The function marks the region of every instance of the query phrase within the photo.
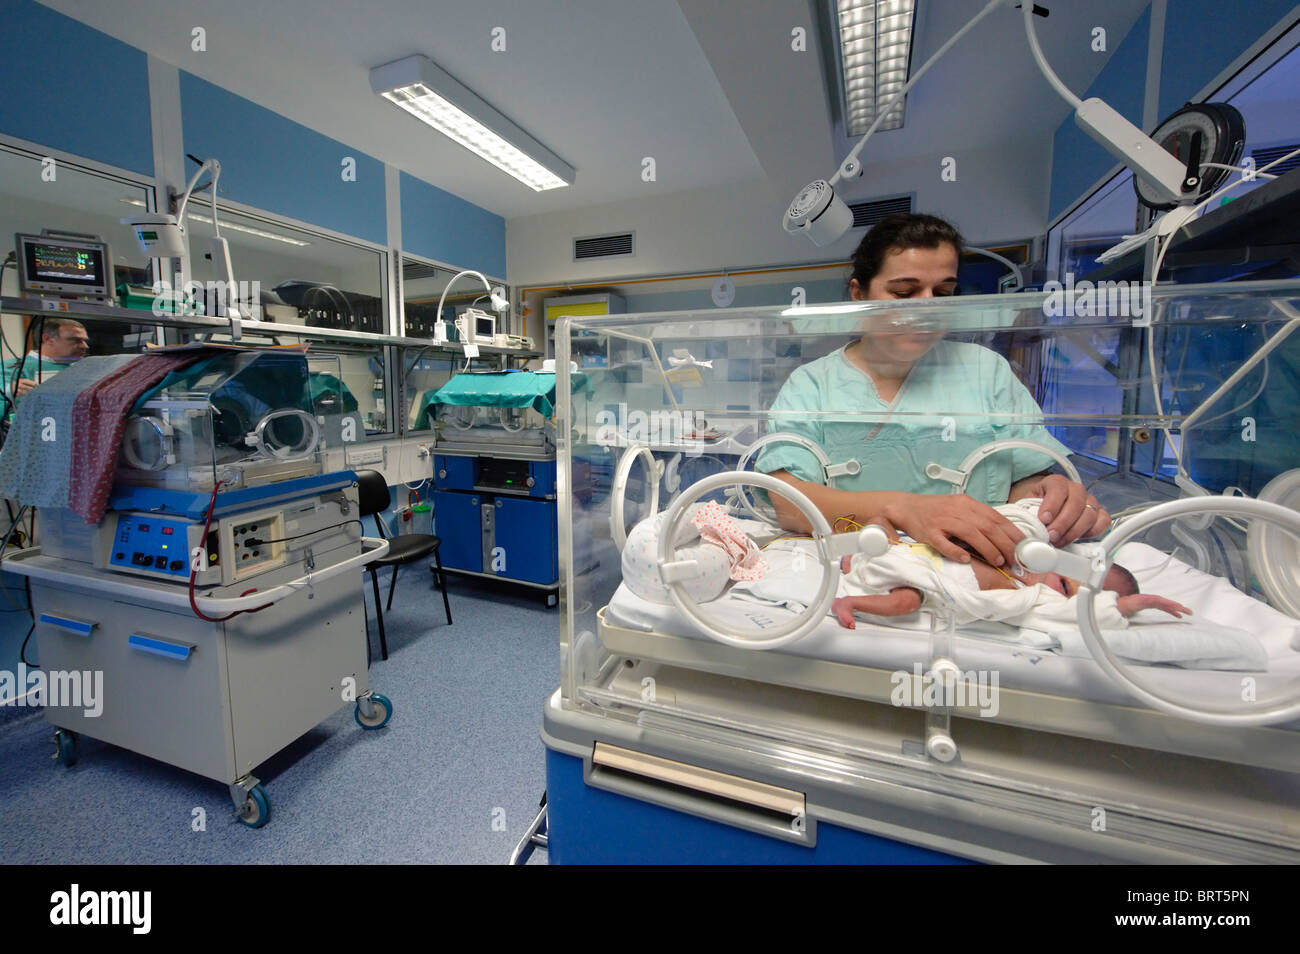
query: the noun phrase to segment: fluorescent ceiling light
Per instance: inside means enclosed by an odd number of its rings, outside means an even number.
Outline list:
[[[227,221],[222,225],[223,229],[245,233],[299,247],[305,247],[312,243],[279,234]],[[207,224],[212,224],[212,218],[187,210],[185,218]],[[140,207],[146,207],[142,200],[125,198],[120,200],[127,204]]]
[[[841,78],[846,129],[849,136],[861,136],[875,119],[880,106],[906,85],[915,5],[914,0],[836,0],[840,44]],[[895,129],[902,126],[905,100],[901,100],[877,130]]]
[[[542,191],[571,185],[576,177],[574,169],[466,87],[422,55],[414,55],[371,70],[371,84],[374,91],[536,191]]]

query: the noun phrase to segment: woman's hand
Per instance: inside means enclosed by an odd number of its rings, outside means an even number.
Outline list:
[[[1036,497],[1043,498],[1037,517],[1047,526],[1050,542],[1059,548],[1077,540],[1098,536],[1107,530],[1111,523],[1110,515],[1082,485],[1058,474],[1032,476],[1013,484],[1009,496],[1009,502]]]
[[[991,565],[998,566],[1015,561],[1015,546],[1024,536],[1008,519],[989,506],[966,495],[933,495],[900,493],[886,505],[882,513],[872,517],[870,522],[882,525],[893,539],[900,529],[916,540],[928,544],[945,557],[960,562],[970,563],[970,554],[955,540],[966,544]]]

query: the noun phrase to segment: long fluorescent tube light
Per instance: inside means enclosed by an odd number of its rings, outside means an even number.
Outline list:
[[[222,225],[223,229],[245,233],[299,247],[309,246],[309,242],[251,227],[241,225],[227,221]],[[187,210],[185,219],[212,225],[212,218]],[[145,204],[142,200],[122,198],[121,201],[127,204],[144,208]]]
[[[576,174],[573,168],[465,86],[425,57],[417,54],[370,70],[372,90],[538,192],[572,185]]]
[[[885,103],[906,84],[913,24],[915,0],[837,0],[842,83],[844,96],[846,130],[849,136],[861,136],[875,119],[881,104]],[[904,101],[900,101],[891,113],[877,128],[883,130],[900,128],[903,124]]]

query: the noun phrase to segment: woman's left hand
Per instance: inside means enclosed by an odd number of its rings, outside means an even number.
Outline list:
[[[1056,546],[1064,546],[1076,540],[1094,537],[1104,533],[1111,525],[1110,515],[1082,485],[1058,474],[1031,476],[1013,484],[1009,497],[1009,502],[1032,497],[1042,497],[1038,517],[1047,526],[1050,541]]]

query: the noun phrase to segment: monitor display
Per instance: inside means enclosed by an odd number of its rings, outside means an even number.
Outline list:
[[[495,335],[495,317],[481,316],[475,316],[474,340],[491,342]]]
[[[56,237],[17,234],[15,239],[21,292],[60,293],[100,298],[112,298],[111,258],[106,243],[73,240]]]

